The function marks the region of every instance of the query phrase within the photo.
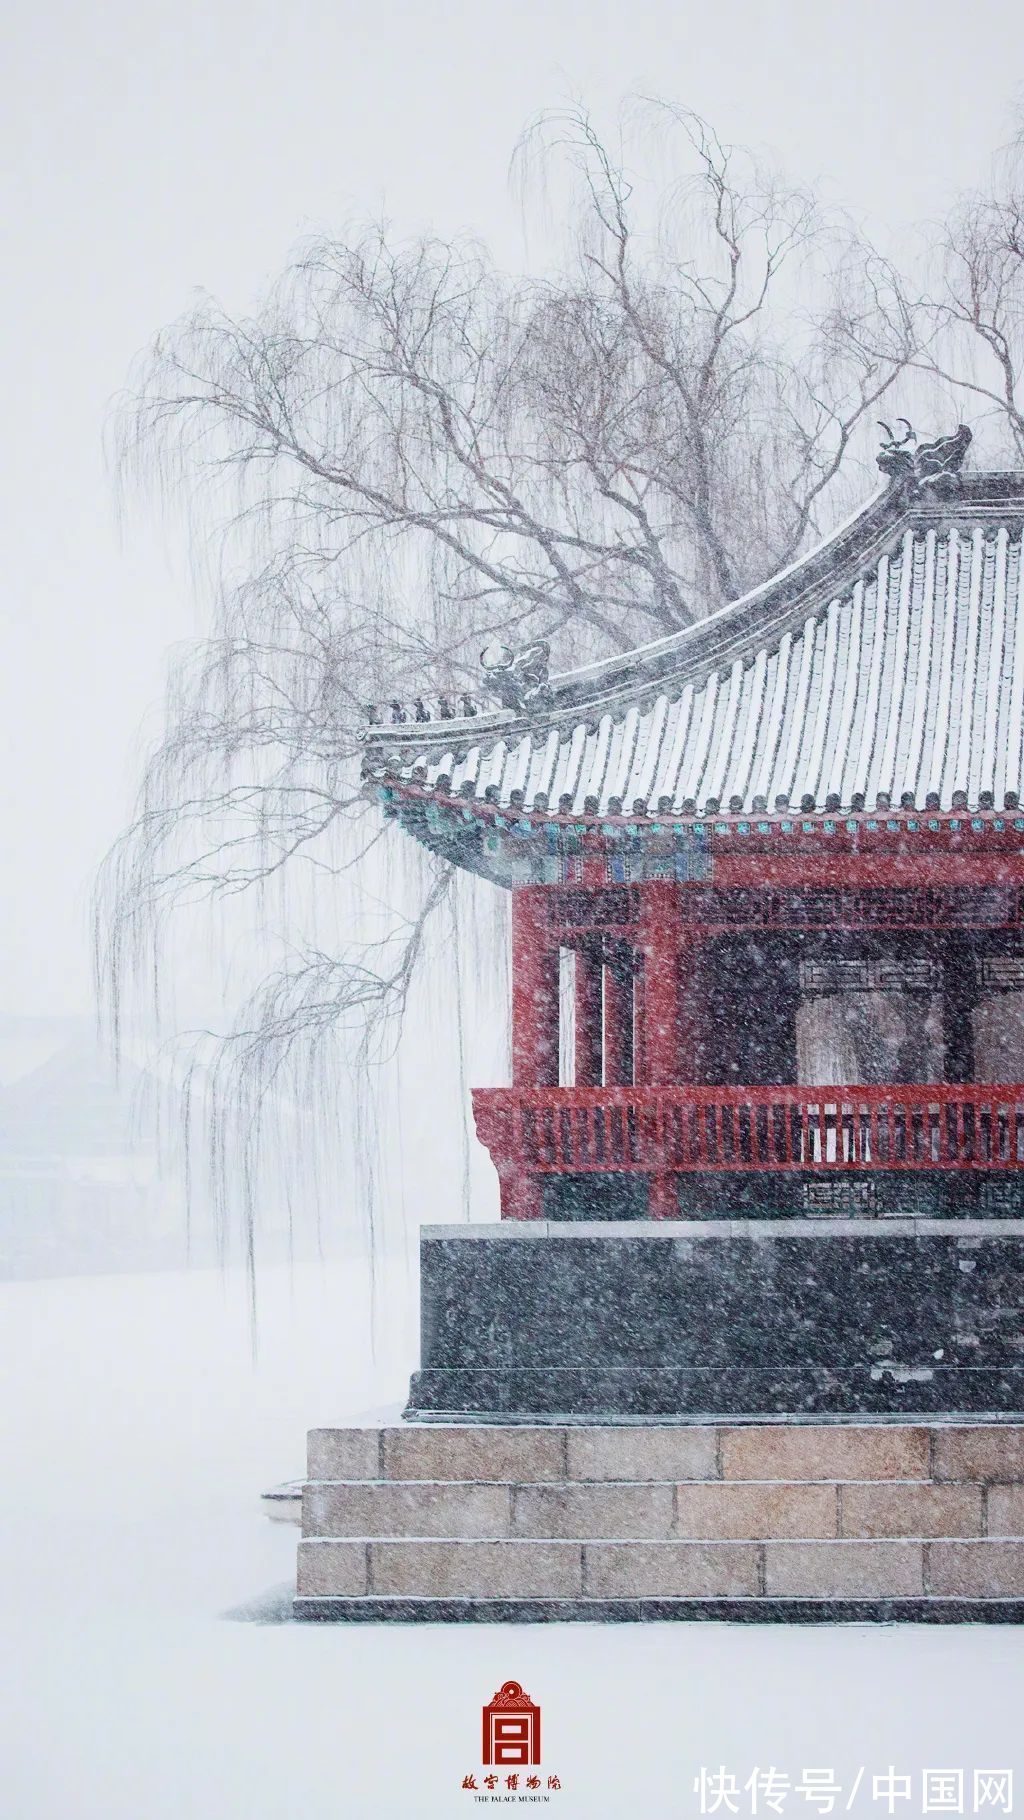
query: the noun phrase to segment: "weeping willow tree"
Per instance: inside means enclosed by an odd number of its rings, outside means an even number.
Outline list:
[[[164,997],[166,943],[182,916],[213,903],[234,1006],[193,1048],[185,1102],[222,1189],[240,1184],[250,1226],[272,1113],[278,1147],[300,1149],[294,1116],[337,1081],[366,1108],[375,1095],[373,1065],[394,1054],[405,1008],[440,928],[457,959],[439,1014],[460,1020],[460,953],[471,972],[498,952],[501,908],[435,860],[390,847],[394,839],[360,795],[360,736],[367,702],[475,688],[481,645],[548,639],[558,668],[681,629],[788,563],[864,490],[879,404],[914,352],[912,319],[892,270],[852,227],[685,110],[649,101],[630,107],[607,138],[580,107],[538,118],[523,137],[512,165],[528,206],[541,200],[558,226],[543,272],[504,273],[474,240],[399,241],[383,226],[303,243],[252,315],[234,315],[207,298],[153,342],[118,409],[114,435],[121,478],[172,501],[217,581],[209,636],[182,654],[170,682],[163,733],[143,773],[135,818],[109,857],[101,881],[96,935],[101,984],[116,1025],[142,984]],[[369,1173],[376,1153],[372,1124],[357,1120]]]
[[[933,251],[931,281],[916,312],[919,338],[914,365],[951,387],[984,434],[996,460],[1009,459],[1018,467],[1024,465],[1024,124],[1019,127],[994,161],[988,186],[961,196],[940,232]]]

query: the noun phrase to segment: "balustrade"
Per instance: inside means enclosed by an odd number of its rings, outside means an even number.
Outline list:
[[[1024,1084],[902,1084],[886,1086],[821,1086],[561,1088],[477,1090],[473,1095],[478,1134],[498,1161],[530,1174],[637,1171],[657,1175],[689,1171],[906,1170],[1020,1169],[1024,1164]]]

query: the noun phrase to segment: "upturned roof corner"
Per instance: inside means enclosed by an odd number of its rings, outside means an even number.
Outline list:
[[[393,705],[365,732],[366,787],[479,805],[549,820],[762,813],[792,806],[809,815],[894,807],[940,810],[1016,807],[1024,782],[1022,707],[1024,703],[1024,472],[959,473],[970,432],[920,445],[907,424],[901,437],[890,433],[879,459],[888,483],[819,545],[780,573],[698,624],[637,649],[548,678],[544,650],[502,657],[503,705],[474,700]]]

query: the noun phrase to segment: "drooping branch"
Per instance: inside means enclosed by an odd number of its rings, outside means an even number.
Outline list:
[[[1024,461],[1024,128],[1019,128],[1007,149],[996,162],[989,191],[968,193],[953,209],[942,232],[931,290],[924,309],[930,332],[923,338],[916,364],[960,393],[968,409],[984,412],[1017,462]]]
[[[304,244],[254,313],[239,317],[206,300],[160,338],[140,365],[114,425],[121,476],[184,497],[197,547],[213,553],[217,587],[211,636],[175,664],[163,736],[144,774],[134,824],[112,853],[101,884],[96,943],[101,982],[116,1019],[128,979],[160,977],[156,956],[175,914],[215,901],[232,930],[251,920],[224,962],[232,976],[250,967],[213,1065],[204,1064],[219,1159],[231,1092],[258,1133],[266,1097],[294,1090],[294,1068],[318,1065],[336,1038],[359,1066],[389,1052],[447,878],[423,865],[411,905],[391,890],[392,845],[358,792],[363,703],[474,689],[483,643],[550,640],[557,668],[677,631],[783,565],[841,504],[861,425],[910,357],[912,326],[893,306],[888,270],[852,230],[682,109],[646,102],[642,119],[666,129],[675,149],[669,182],[645,186],[579,108],[534,123],[519,157],[569,172],[572,226],[558,266],[543,277],[504,275],[475,241],[396,242],[384,227]]]

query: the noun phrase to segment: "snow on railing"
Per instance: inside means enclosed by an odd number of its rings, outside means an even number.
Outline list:
[[[500,1169],[511,1166],[531,1174],[606,1172],[674,1173],[687,1171],[898,1170],[1018,1169],[1024,1166],[1024,1084],[898,1084],[884,1086],[620,1087],[475,1090],[473,1100],[478,1134]]]

